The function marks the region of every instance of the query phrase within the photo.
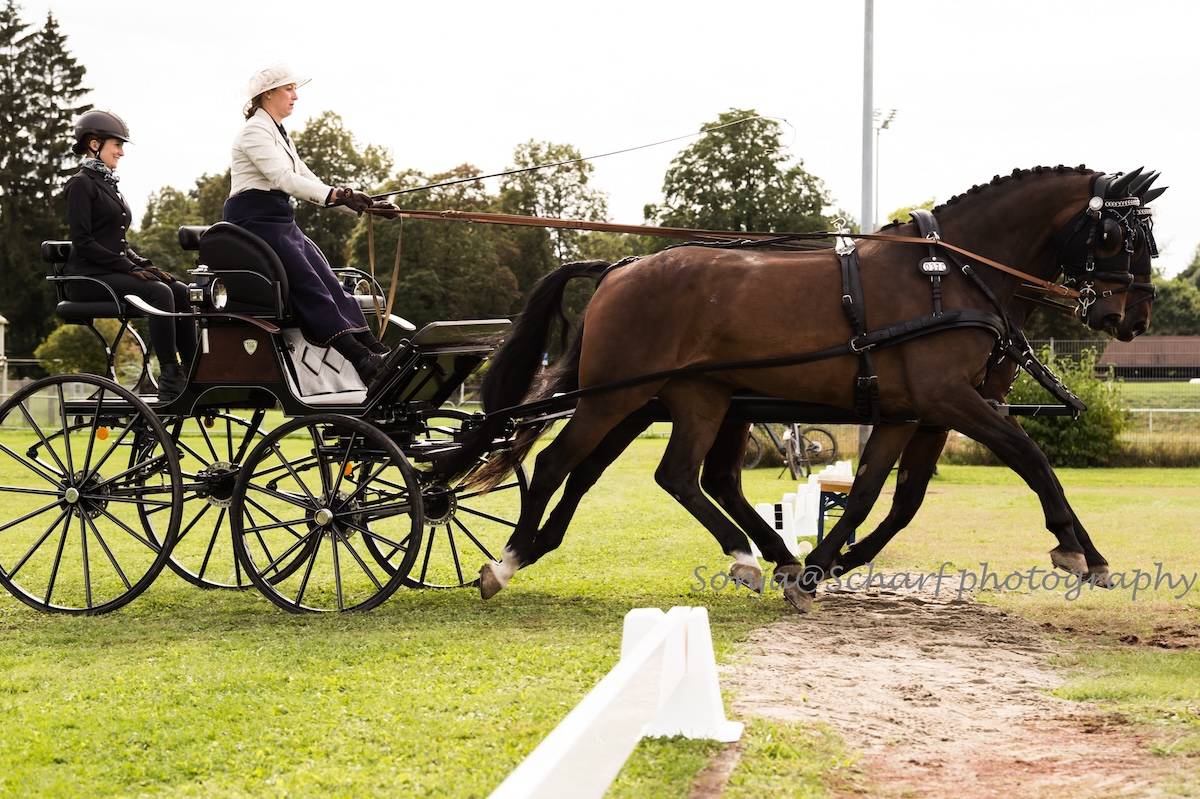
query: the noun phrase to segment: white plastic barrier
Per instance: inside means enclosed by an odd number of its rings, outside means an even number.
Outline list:
[[[586,799],[602,797],[641,737],[674,736],[732,742],[741,738],[743,724],[726,720],[721,699],[706,608],[675,607],[666,613],[656,607],[630,610],[625,617],[620,661],[491,795],[491,799],[511,799],[533,797]]]
[[[806,482],[797,484],[794,492],[785,493],[779,503],[760,503],[755,506],[757,513],[780,534],[792,555],[799,557],[811,550],[813,545],[798,539],[816,537],[820,506],[821,476],[832,476],[853,480],[852,461],[842,460],[826,466],[819,472],[812,472]],[[756,558],[763,555],[751,540],[751,552]]]

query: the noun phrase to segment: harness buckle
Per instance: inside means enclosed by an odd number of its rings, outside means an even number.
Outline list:
[[[876,343],[869,342],[865,343],[860,346],[858,343],[863,336],[855,336],[847,343],[852,353],[856,354],[860,354],[874,348]],[[873,375],[870,379],[876,379]],[[860,377],[860,381],[864,379]]]
[[[844,236],[838,236],[835,241],[835,253],[840,256],[844,256],[852,254],[855,250],[855,245],[852,239]]]
[[[853,306],[854,302],[852,296],[848,294],[843,294],[841,297],[842,305],[848,307]]]

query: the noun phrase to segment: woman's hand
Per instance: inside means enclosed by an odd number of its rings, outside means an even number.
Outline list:
[[[332,192],[333,197],[330,206],[336,206],[343,205],[361,215],[365,211],[372,205],[372,201],[370,197],[361,191],[354,190],[348,187],[336,189]]]
[[[152,274],[161,281],[168,284],[178,282],[178,279],[173,275],[151,264],[144,267],[144,269]]]
[[[388,219],[394,219],[400,217],[400,209],[394,204],[389,201],[383,200],[378,200],[371,203],[370,210],[373,214]]]
[[[142,280],[153,282],[159,279],[147,269],[139,267],[132,270],[128,273],[131,275]]]

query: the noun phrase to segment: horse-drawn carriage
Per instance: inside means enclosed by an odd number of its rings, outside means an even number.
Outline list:
[[[1161,192],[1135,172],[1121,178],[1064,167],[1015,173],[988,197],[960,202],[946,213],[975,252],[943,240],[933,214],[917,213],[911,228],[855,237],[873,243],[871,269],[861,271],[849,236],[814,253],[811,241],[831,234],[706,238],[698,247],[650,257],[636,268],[588,262],[562,267],[538,285],[485,382],[483,415],[442,407],[491,353],[509,321],[435,322],[416,332],[403,321],[398,366],[369,392],[336,352],[307,342],[291,322],[286,273],[269,245],[232,224],[180,229],[180,244],[199,253],[189,289],[202,344],[183,394],[160,402],[144,363],[135,391],[115,383],[113,347],[109,349],[109,376],[57,375],[34,382],[0,406],[0,543],[0,584],[38,609],[83,613],[113,611],[144,591],[165,565],[201,587],[256,587],[279,606],[292,611],[370,609],[403,586],[479,586],[485,598],[501,589],[514,572],[558,546],[580,497],[647,423],[670,419],[675,428],[656,479],[715,535],[750,584],[761,583],[761,572],[749,555],[748,535],[787,580],[802,567],[745,502],[738,477],[748,422],[805,421],[879,424],[864,456],[870,479],[807,565],[811,571],[784,593],[798,609],[808,606],[820,576],[860,564],[908,522],[924,495],[922,477],[893,527],[844,553],[839,550],[873,502],[892,464],[911,440],[930,436],[923,471],[930,473],[948,428],[959,429],[997,449],[1043,498],[1048,526],[1060,540],[1053,562],[1097,581],[1107,581],[1107,564],[1075,521],[1041,451],[1000,416],[1022,410],[1001,404],[1020,365],[1062,402],[1053,412],[1076,414],[1083,406],[1036,360],[1019,328],[1033,301],[1023,290],[1074,299],[1092,326],[1116,333],[1130,291],[1142,292],[1139,333],[1148,322],[1153,237],[1142,207]],[[528,401],[550,320],[559,314],[563,285],[574,276],[606,278],[587,322],[605,370],[581,379],[582,335]],[[60,289],[76,278],[60,274],[70,244],[47,241],[42,250],[60,294],[58,312],[66,322],[90,326],[95,318],[130,319],[163,313],[130,296],[99,303],[72,303]],[[570,416],[566,430],[539,458],[541,479],[528,484],[520,460],[551,421]],[[381,287],[358,269],[340,275],[365,308],[379,308]],[[793,336],[786,296],[805,296],[812,304],[800,337]],[[1014,224],[998,233],[983,209],[999,193]],[[976,253],[993,248],[1028,256],[1029,273]],[[774,310],[753,309],[745,300],[749,278],[760,281]],[[565,479],[564,498],[541,526],[547,504]],[[277,406],[288,419],[270,431],[264,424]],[[621,315],[652,301],[663,307],[626,319]],[[673,276],[685,268],[703,278],[691,286]],[[479,581],[464,559],[484,555]],[[645,330],[656,325],[655,347],[645,347]],[[1063,273],[1074,288],[1053,283]]]
[[[232,224],[180,228],[180,245],[198,256],[189,287],[201,345],[184,392],[160,402],[143,343],[129,323],[159,311],[134,298],[113,296],[106,303],[68,300],[70,282],[92,279],[62,275],[70,242],[44,242],[42,252],[59,295],[57,312],[65,323],[90,327],[106,350],[109,376],[55,375],[26,386],[0,408],[0,427],[23,429],[0,438],[0,447],[8,456],[0,474],[4,545],[0,582],[22,601],[43,610],[98,613],[119,608],[146,589],[165,565],[201,588],[243,588],[252,584],[289,611],[370,608],[402,586],[457,586],[471,583],[461,559],[500,551],[526,487],[521,473],[487,496],[469,496],[423,471],[431,454],[450,448],[469,414],[443,406],[485,359],[508,324],[506,319],[432,323],[418,331],[398,316],[391,319],[403,356],[384,388],[371,398],[353,368],[334,350],[308,343],[292,320],[286,275],[277,256],[260,238]],[[96,318],[117,318],[142,351],[141,373],[132,389],[116,383],[116,342],[108,344],[92,324]],[[359,269],[338,269],[337,274],[366,310],[378,308],[380,286]],[[289,420],[268,430],[278,407]]]

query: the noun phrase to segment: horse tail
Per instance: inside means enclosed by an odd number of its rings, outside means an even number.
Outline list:
[[[578,384],[578,368],[582,339],[582,325],[567,351],[534,385],[555,319],[560,320],[565,330],[567,322],[562,310],[562,301],[567,283],[577,277],[600,277],[611,265],[603,261],[584,261],[564,264],[538,282],[502,346],[493,355],[481,388],[482,409],[489,414],[529,401],[545,398],[559,392],[573,390]],[[504,435],[510,421],[507,416],[488,416],[479,426],[465,435],[460,446],[434,468],[447,480],[469,473],[497,437]],[[468,477],[465,484],[484,490],[495,486],[517,467],[547,427],[549,423],[523,427],[516,436],[512,447],[502,451]]]

